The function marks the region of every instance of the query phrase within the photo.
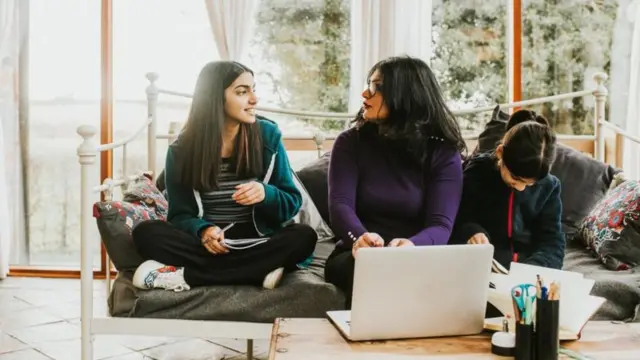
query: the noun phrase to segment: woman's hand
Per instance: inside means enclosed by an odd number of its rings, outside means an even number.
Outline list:
[[[221,229],[217,226],[211,226],[205,230],[202,234],[201,240],[203,245],[211,254],[215,255],[228,253],[230,251],[220,243],[224,240],[224,234]]]
[[[469,244],[488,244],[490,243],[488,239],[484,233],[477,233],[471,237],[467,242]]]
[[[245,205],[253,205],[259,203],[263,201],[265,197],[265,190],[263,184],[255,181],[250,182],[246,183],[236,186],[236,192],[232,195],[232,199],[235,200],[238,204]]]
[[[379,234],[375,233],[371,233],[367,232],[361,236],[354,242],[352,250],[352,254],[355,258],[356,251],[360,248],[367,247],[384,247],[384,241]]]
[[[411,246],[415,246],[415,245],[411,240],[404,238],[394,238],[388,245],[388,247],[396,247]]]

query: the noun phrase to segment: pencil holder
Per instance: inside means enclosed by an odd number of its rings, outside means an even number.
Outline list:
[[[560,300],[552,300],[538,299],[536,309],[536,326],[535,349],[538,360],[554,360],[558,359],[559,343],[559,316]]]
[[[515,329],[515,360],[531,360],[535,359],[534,354],[534,328],[532,324],[525,325],[517,321]]]

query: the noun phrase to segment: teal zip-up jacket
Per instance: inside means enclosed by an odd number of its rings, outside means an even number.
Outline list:
[[[258,121],[262,132],[264,173],[261,177],[265,192],[265,199],[253,207],[253,223],[260,236],[269,236],[282,227],[298,213],[302,203],[302,197],[294,182],[289,161],[282,142],[282,134],[275,123],[267,119],[259,117]],[[178,170],[175,165],[174,153],[175,149],[173,145],[168,148],[164,173],[169,207],[167,220],[178,228],[200,239],[201,231],[208,227],[215,225],[202,218],[203,213],[201,205],[199,192],[189,186],[185,186],[179,182]],[[180,143],[178,139],[174,144]]]

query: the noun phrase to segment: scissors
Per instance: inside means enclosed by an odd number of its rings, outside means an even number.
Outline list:
[[[532,284],[521,284],[513,287],[511,291],[513,298],[521,314],[521,318],[527,317],[526,310],[531,307],[533,300],[536,296],[536,287]]]

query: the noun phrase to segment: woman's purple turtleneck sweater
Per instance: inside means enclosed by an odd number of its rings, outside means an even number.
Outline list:
[[[461,154],[452,147],[444,145],[435,145],[429,172],[425,177],[421,168],[416,162],[411,160],[408,153],[387,139],[368,131],[365,132],[352,128],[338,135],[332,150],[329,171],[329,208],[332,227],[339,241],[338,246],[351,247],[353,242],[350,232],[356,239],[366,232],[375,232],[381,235],[387,243],[394,238],[408,238],[416,245],[442,245],[448,242],[459,206],[462,190]]]

